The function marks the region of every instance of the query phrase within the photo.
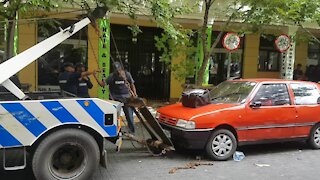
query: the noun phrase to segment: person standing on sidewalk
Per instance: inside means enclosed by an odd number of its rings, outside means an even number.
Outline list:
[[[127,120],[130,133],[134,134],[135,132],[133,113],[133,107],[129,106],[128,105],[128,98],[132,97],[137,97],[136,88],[134,84],[134,81],[130,73],[124,69],[120,62],[114,62],[114,68],[115,68],[114,72],[109,75],[106,80],[100,81],[98,79],[95,74],[95,76],[94,76],[100,86],[104,87],[105,85],[109,85],[110,95],[111,99],[124,103],[123,109]]]
[[[303,74],[302,65],[301,64],[297,64],[296,69],[294,69],[293,74],[293,80],[303,80],[304,72]]]

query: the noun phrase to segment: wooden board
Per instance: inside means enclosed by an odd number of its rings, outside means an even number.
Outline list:
[[[139,107],[138,109],[140,113],[146,121],[147,125],[149,125],[150,126],[152,130],[148,131],[150,134],[152,138],[158,138],[152,140],[160,140],[165,144],[173,147],[173,144],[169,138],[167,137],[162,128],[158,122],[155,118],[150,112],[146,106],[141,106],[143,107]],[[143,120],[141,119],[140,119],[141,121]]]

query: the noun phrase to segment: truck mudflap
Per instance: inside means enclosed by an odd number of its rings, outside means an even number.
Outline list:
[[[128,104],[126,105],[134,107],[134,111],[141,123],[147,131],[150,134],[151,138],[146,140],[140,139],[128,133],[124,133],[125,136],[129,137],[129,138],[147,146],[150,151],[154,154],[165,154],[166,152],[175,150],[173,144],[170,139],[165,135],[164,131],[158,122],[148,109],[144,101],[140,98],[129,98],[128,100]]]

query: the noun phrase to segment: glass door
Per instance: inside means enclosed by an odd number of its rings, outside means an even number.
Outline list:
[[[226,80],[236,79],[237,78],[241,78],[242,74],[242,51],[240,50],[233,52],[229,52],[223,49],[217,49],[215,53],[211,56],[210,60],[209,69],[209,84],[213,84],[216,85]]]

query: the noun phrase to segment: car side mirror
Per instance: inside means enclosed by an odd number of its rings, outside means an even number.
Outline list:
[[[251,108],[258,108],[262,106],[262,102],[260,101],[253,101],[255,102],[251,102],[250,105]]]
[[[317,104],[320,104],[320,97],[318,97],[317,102]]]

